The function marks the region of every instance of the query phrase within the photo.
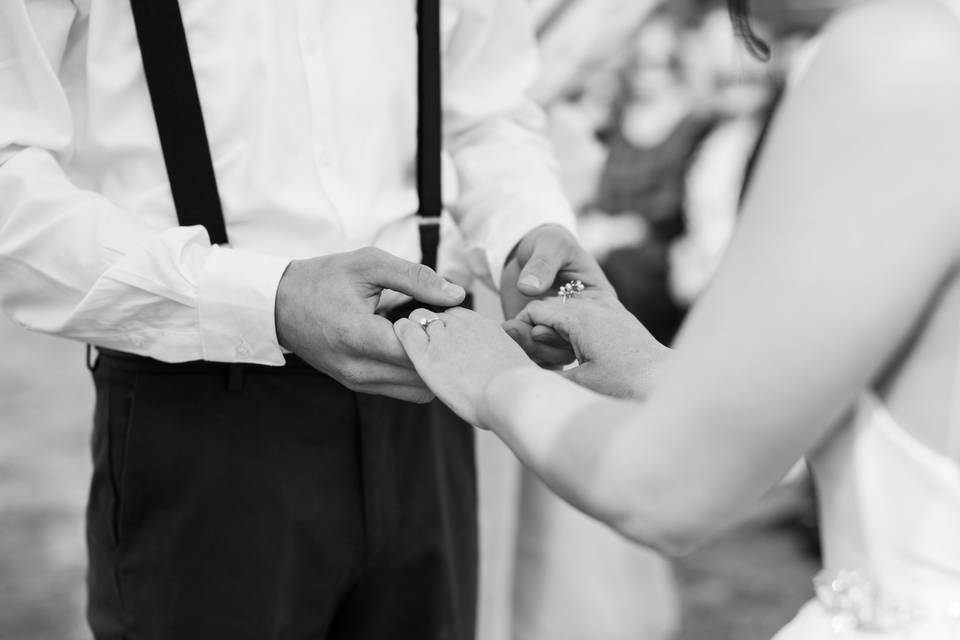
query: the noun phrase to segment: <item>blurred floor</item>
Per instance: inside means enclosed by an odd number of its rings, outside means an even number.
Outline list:
[[[83,622],[83,581],[85,561],[82,515],[90,469],[87,454],[93,391],[85,367],[82,345],[21,331],[0,315],[0,454],[0,640],[90,640]],[[681,640],[764,640],[791,616],[810,592],[809,579],[815,568],[793,530],[749,527],[740,529],[680,563],[677,570],[685,616]],[[509,640],[510,602],[519,469],[511,454],[488,432],[478,433],[481,470],[481,494],[483,559],[480,640]]]

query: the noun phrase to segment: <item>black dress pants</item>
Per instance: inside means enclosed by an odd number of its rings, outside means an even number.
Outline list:
[[[94,471],[88,508],[89,590],[88,619],[97,640],[260,640],[473,639],[476,601],[477,522],[473,431],[439,404],[417,405],[354,393],[294,359],[286,367],[232,366],[209,363],[168,364],[104,351],[94,371],[97,396],[93,440]]]

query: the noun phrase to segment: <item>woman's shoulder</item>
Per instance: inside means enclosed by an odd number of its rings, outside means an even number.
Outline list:
[[[942,21],[948,16],[953,15],[954,22],[960,21],[960,4],[955,0],[861,0],[857,2],[850,2],[849,6],[836,12],[830,26],[843,23],[857,23],[874,28],[905,26],[909,24],[934,24]]]
[[[960,43],[960,13],[946,4],[960,0],[870,0],[838,13],[823,31],[815,52],[788,93],[783,111],[790,111],[797,123],[813,121],[832,129],[842,120],[848,128],[881,144],[881,139],[895,140],[916,139],[916,144],[906,145],[903,152],[917,151],[917,145],[929,147],[936,139],[938,148],[946,144],[960,149]],[[795,117],[798,112],[806,113],[806,118]]]
[[[955,84],[960,90],[960,83],[949,82],[960,75],[960,0],[872,0],[839,12],[826,27],[818,56],[821,66],[834,69],[837,77],[844,81],[853,80],[856,85],[894,89],[931,81],[933,85],[943,87]]]
[[[885,212],[911,220],[912,230],[943,229],[942,239],[950,245],[943,253],[960,251],[960,216],[956,215],[960,201],[955,185],[960,165],[960,13],[953,11],[944,0],[870,0],[838,14],[823,32],[818,48],[798,81],[789,90],[768,143],[770,152],[777,141],[783,149],[776,157],[783,174],[830,169],[845,179],[832,182],[821,176],[819,186],[832,185],[839,200],[850,194],[841,191],[855,184],[884,203],[872,202],[862,210],[852,207],[845,214],[866,216],[864,222],[878,219]]]

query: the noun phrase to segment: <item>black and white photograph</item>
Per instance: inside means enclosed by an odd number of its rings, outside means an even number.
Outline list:
[[[960,0],[0,0],[0,640],[960,640]]]

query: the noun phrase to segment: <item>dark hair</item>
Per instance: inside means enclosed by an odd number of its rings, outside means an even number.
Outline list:
[[[770,46],[756,34],[752,27],[750,20],[750,0],[727,0],[728,8],[735,31],[753,55],[760,59],[767,60],[770,56]]]

